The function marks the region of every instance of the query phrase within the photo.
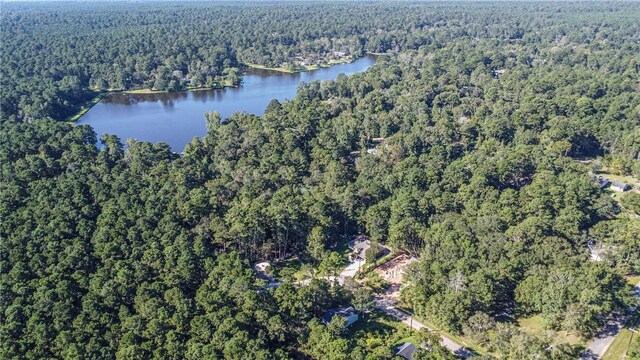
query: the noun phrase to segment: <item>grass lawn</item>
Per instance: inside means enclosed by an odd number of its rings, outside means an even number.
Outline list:
[[[160,91],[158,90],[144,89],[134,89],[136,90],[131,90],[123,91],[123,93],[130,94],[149,94],[162,93],[166,93],[169,92],[164,90]]]
[[[624,359],[628,348],[632,339],[632,334],[634,338],[639,334],[634,334],[628,329],[624,327],[616,337],[613,342],[602,357],[602,360],[620,360]]]
[[[281,72],[288,73],[295,73],[300,71],[294,71],[287,69],[283,67],[269,67],[262,65],[250,63],[246,64],[249,67],[257,69],[268,70]]]
[[[629,330],[629,327],[633,328],[637,330],[640,325],[640,313],[636,313],[634,318],[629,320],[625,327],[621,330],[603,356],[601,360],[620,360],[625,359],[625,355],[631,341],[640,335]],[[640,282],[640,275],[626,277],[627,282],[634,286]]]
[[[636,312],[633,318],[630,319],[625,326],[616,337],[601,359],[604,360],[619,360],[626,359],[626,353],[631,343],[640,334],[636,333],[635,334],[628,328],[633,328],[637,331],[640,326],[640,312]]]
[[[337,60],[331,59],[326,63],[310,65],[303,66],[301,70],[291,70],[281,66],[279,67],[269,67],[262,65],[250,63],[244,65],[253,68],[258,69],[275,71],[287,73],[296,73],[306,71],[310,71],[328,67],[338,64],[351,62],[353,59],[349,57],[345,57]]]
[[[413,318],[427,327],[434,330],[466,348],[471,350],[477,354],[483,355],[484,354],[489,354],[488,350],[483,347],[470,338],[460,335],[455,335],[445,331],[440,328],[432,323],[421,317],[414,314]],[[398,305],[397,304],[397,308],[404,311],[408,313],[412,313],[411,309]]]
[[[608,179],[612,182],[615,181],[619,181],[624,182],[630,185],[635,185],[639,183],[638,179],[632,176],[616,175],[612,174],[605,170],[601,170],[595,174],[600,175]]]
[[[102,100],[105,95],[105,94],[101,92],[97,92],[95,97],[90,100],[83,105],[78,113],[68,118],[67,121],[72,121],[72,122],[76,121],[95,105]]]
[[[540,315],[536,315],[531,317],[518,319],[518,324],[521,330],[524,332],[535,335],[539,335],[550,334],[554,338],[558,339],[565,343],[572,345],[579,345],[586,346],[585,342],[578,336],[570,333],[566,331],[558,331],[548,330],[544,329],[542,323],[542,319]]]
[[[335,243],[334,242],[335,246],[330,247],[329,250],[338,252],[340,254],[346,256],[352,251],[349,247],[349,243],[353,240],[353,237],[346,236],[344,237],[343,237]]]
[[[405,342],[413,342],[412,332],[409,327],[390,316],[379,310],[375,310],[370,313],[363,314],[358,321],[353,324],[348,330],[347,337],[348,339],[357,343],[371,351],[373,348],[381,346],[391,350],[397,346]]]
[[[634,286],[640,283],[640,275],[635,275],[631,276],[626,276],[625,278],[627,282],[633,286]]]
[[[279,280],[301,280],[301,272],[303,264],[298,257],[294,257],[281,262],[271,264],[273,268],[273,277]]]

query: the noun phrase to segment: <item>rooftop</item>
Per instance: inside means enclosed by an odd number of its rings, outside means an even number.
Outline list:
[[[397,348],[396,352],[396,356],[399,356],[405,359],[413,360],[413,354],[415,353],[416,349],[415,345],[411,343],[407,342],[405,342]]]
[[[327,324],[332,320],[334,316],[343,316],[341,317],[347,318],[354,315],[358,316],[358,313],[355,308],[351,307],[346,307],[340,308],[330,309],[325,312],[322,317],[322,321],[326,324]],[[349,325],[348,323],[347,326]]]

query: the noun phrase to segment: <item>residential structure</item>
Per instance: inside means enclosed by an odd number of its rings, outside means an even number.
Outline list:
[[[259,262],[261,263],[256,263],[253,267],[253,269],[257,276],[260,278],[272,281],[273,280],[275,280],[270,276],[269,275],[269,269],[271,266],[269,262]]]
[[[401,284],[404,276],[407,265],[418,261],[418,259],[414,257],[411,257],[405,254],[403,254],[381,265],[373,270],[377,273],[385,280],[392,284]]]
[[[398,347],[396,349],[395,355],[403,358],[409,360],[413,360],[413,356],[416,350],[416,348],[414,344],[407,342],[404,343]]]
[[[623,182],[619,181],[614,181],[611,185],[611,187],[610,187],[612,190],[620,192],[624,192],[630,190],[631,188],[629,185]]]
[[[356,322],[359,318],[358,312],[352,307],[342,308],[330,309],[325,312],[322,317],[322,322],[327,325],[335,316],[339,316],[346,319],[345,328]]]
[[[370,240],[365,236],[358,236],[349,246],[349,248],[354,251],[351,255],[352,259],[357,260],[365,261],[367,252],[372,248],[372,244]],[[385,251],[387,249],[376,243],[374,249],[376,258],[380,257]]]
[[[603,176],[598,176],[598,183],[601,189],[606,187],[606,186],[610,185],[610,181],[608,179],[601,177]]]

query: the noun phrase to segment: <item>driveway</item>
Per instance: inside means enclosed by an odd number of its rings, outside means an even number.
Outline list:
[[[345,279],[343,278],[349,277],[353,278],[356,274],[359,269],[359,267],[363,265],[365,261],[359,260],[361,261],[355,261],[351,262],[345,269],[344,268],[340,274],[340,278]]]
[[[602,358],[602,357],[610,346],[619,332],[623,327],[629,317],[629,315],[635,311],[637,307],[633,307],[625,314],[612,314],[603,328],[590,343],[580,359],[583,360],[593,360]],[[634,288],[634,295],[636,298],[640,298],[640,282]]]
[[[397,290],[375,298],[376,307],[384,312],[400,321],[413,329],[418,330],[425,328],[430,331],[435,331],[415,319],[414,319],[412,314],[406,312],[395,307],[397,292]],[[470,358],[476,356],[476,354],[465,348],[446,336],[440,335],[442,345],[444,346],[457,356],[463,358]]]

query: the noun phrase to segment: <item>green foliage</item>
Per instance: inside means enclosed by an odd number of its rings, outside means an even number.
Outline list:
[[[640,193],[634,192],[628,192],[622,196],[620,202],[624,209],[630,211],[636,215],[640,215]]]
[[[281,358],[307,356],[316,358],[388,358],[390,345],[378,340],[350,342],[346,334],[315,321],[325,310],[346,301],[341,288],[313,278],[306,287],[286,282],[276,289],[265,289],[248,267],[255,261],[311,258],[320,275],[336,275],[345,264],[339,253],[328,251],[333,239],[368,231],[375,242],[388,243],[421,258],[408,269],[402,296],[416,313],[446,330],[471,332],[506,359],[576,359],[573,350],[499,324],[482,339],[494,316],[505,313],[540,313],[549,327],[591,336],[610,312],[626,306],[628,289],[619,273],[640,271],[638,218],[615,215],[613,203],[575,158],[605,154],[605,166],[626,173],[638,167],[640,93],[637,89],[640,45],[637,40],[638,3],[597,3],[406,4],[402,3],[314,4],[123,4],[121,10],[99,4],[3,5],[0,135],[0,266],[1,358]],[[263,117],[240,113],[221,123],[217,113],[206,114],[207,135],[190,143],[180,157],[166,145],[129,141],[125,149],[117,137],[103,136],[100,149],[90,127],[54,122],[76,111],[92,88],[181,87],[178,70],[199,82],[237,81],[241,62],[279,65],[300,53],[310,56],[343,50],[393,53],[366,72],[325,82],[302,83],[294,100],[271,104]],[[585,245],[590,236],[611,249],[602,263],[589,262]],[[449,358],[433,341],[427,340],[432,358]],[[361,309],[370,308],[370,294],[362,292],[355,301]],[[367,153],[373,138],[384,137],[377,154]],[[633,196],[621,200],[625,210],[636,211]]]

